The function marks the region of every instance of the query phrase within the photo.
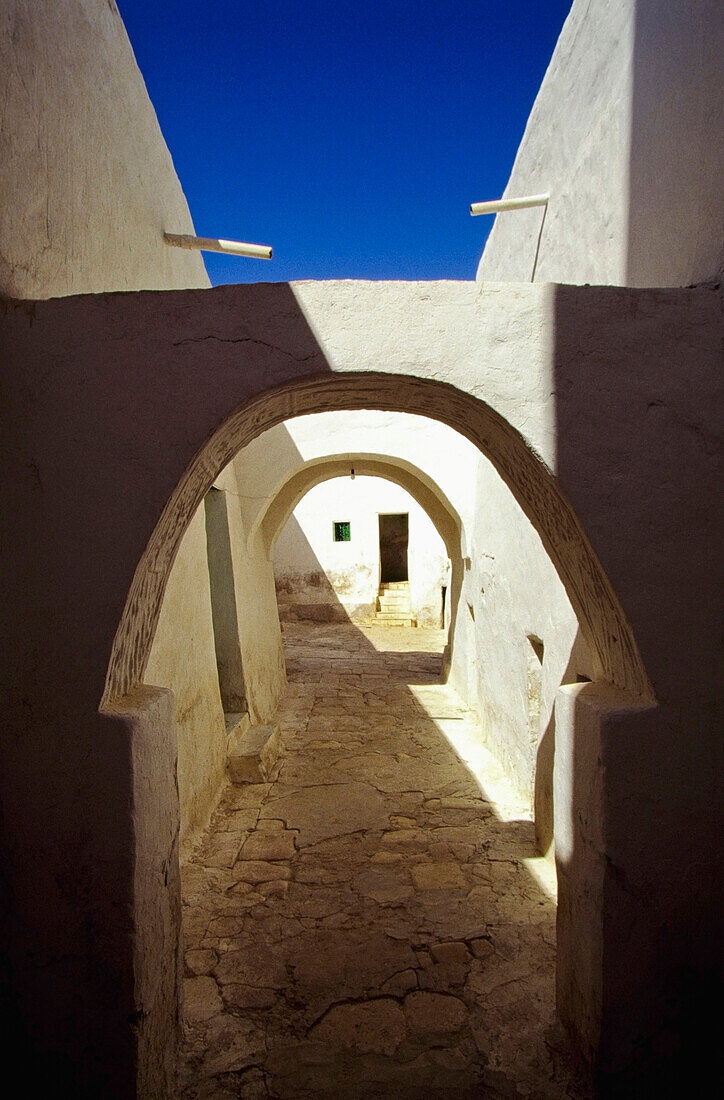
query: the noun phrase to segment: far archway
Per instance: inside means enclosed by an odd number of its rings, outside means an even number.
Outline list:
[[[390,482],[404,489],[428,516],[443,542],[450,562],[450,584],[446,597],[450,627],[450,640],[454,635],[454,628],[463,577],[462,528],[460,516],[446,496],[427,474],[403,458],[355,452],[342,455],[334,455],[310,461],[279,487],[276,495],[259,515],[248,537],[249,541],[260,537],[267,556],[271,556],[280,533],[297,505],[312,488],[332,479],[349,476],[352,470],[356,476],[377,478]],[[451,654],[448,642],[445,657],[445,666],[449,665]]]

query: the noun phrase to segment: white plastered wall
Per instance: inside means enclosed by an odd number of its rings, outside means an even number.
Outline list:
[[[717,278],[724,269],[724,202],[720,180],[724,177],[724,144],[720,139],[724,102],[721,68],[724,55],[724,27],[719,0],[692,0],[684,4],[666,0],[574,0],[533,108],[505,192],[505,197],[550,193],[547,213],[541,207],[497,214],[478,269],[479,280],[530,281],[535,267],[535,281],[643,286],[684,286]],[[536,248],[543,221],[537,265]]]
[[[272,564],[260,539],[249,539],[240,505],[244,486],[244,454],[242,450],[215,483],[226,490],[229,511],[232,558],[243,668],[250,718],[253,724],[268,722],[273,714],[286,685],[286,680]]]
[[[116,5],[108,0],[9,0],[0,7],[0,196],[0,295],[37,299],[75,294],[125,290],[209,287],[202,255],[169,247],[163,240],[163,231],[194,232],[189,209]],[[173,689],[178,729],[178,766],[184,833],[205,823],[209,807],[217,797],[225,753],[224,730],[215,660],[203,514],[196,515],[181,545],[169,584],[145,682]]]
[[[620,688],[589,757],[602,796],[592,804],[587,783],[567,784],[573,845],[563,897],[570,942],[590,943],[597,925],[605,948],[582,991],[572,952],[559,951],[564,985],[615,1014],[635,986],[634,1024],[652,1009],[646,960],[669,960],[672,937],[665,928],[692,930],[706,963],[703,910],[710,892],[709,751],[714,629],[710,592],[716,569],[712,509],[718,298],[712,291],[653,291],[456,284],[341,284],[291,287],[312,319],[319,350],[311,361],[309,330],[289,316],[290,288],[273,284],[200,291],[61,299],[6,311],[3,321],[9,368],[5,419],[12,438],[9,514],[13,516],[5,562],[10,584],[7,775],[2,794],[12,828],[20,924],[43,923],[20,944],[25,958],[37,943],[57,962],[32,972],[27,994],[49,975],[63,993],[79,988],[109,1037],[125,1024],[133,1003],[117,1019],[119,980],[103,1000],[57,914],[69,913],[83,951],[128,943],[128,897],[159,948],[148,955],[148,969],[168,973],[178,907],[167,878],[174,807],[166,749],[172,741],[167,709],[154,718],[152,733],[163,724],[164,752],[156,755],[143,717],[95,714],[105,679],[109,704],[131,691],[143,674],[172,548],[188,525],[194,507],[233,447],[292,409],[401,407],[437,413],[481,441],[505,472],[554,554],[595,648],[596,669]],[[649,714],[645,739],[629,727],[619,736],[629,675],[650,707],[637,641],[658,691],[668,693],[667,712]],[[69,858],[95,890],[92,911],[84,898],[61,898],[53,879]],[[148,1027],[154,1050],[166,1049],[176,1019],[171,988],[167,1013]],[[116,766],[115,746],[129,739],[146,759],[144,772]],[[135,845],[137,810],[146,820],[142,837],[153,841],[155,819],[165,817],[163,844]],[[136,859],[133,882],[123,878],[132,825]],[[578,694],[567,722],[574,769]],[[532,448],[561,476],[558,487],[531,454]],[[568,323],[555,345],[545,336],[559,317]],[[581,809],[608,829],[592,836]],[[631,623],[605,584],[607,572]],[[29,713],[24,701],[27,687],[39,705]],[[590,550],[572,508],[593,540]],[[164,924],[154,919],[164,906],[171,912]],[[108,737],[108,723],[129,736]],[[589,1030],[594,1051],[598,1021]]]
[[[178,744],[178,773],[182,849],[187,849],[206,825],[218,801],[225,779],[229,742],[219,686],[214,637],[204,506],[199,506],[182,541],[169,579],[144,681],[148,685],[171,688],[174,695]],[[253,725],[271,720],[286,683],[272,567],[259,540],[247,543],[242,522],[235,462],[230,463],[215,482],[215,489],[225,493],[238,633],[249,719]]]
[[[183,845],[207,824],[209,814],[218,799],[226,762],[226,732],[215,659],[209,578],[206,566],[206,534],[203,506],[196,513],[183,539],[167,586],[158,626],[145,676],[146,685],[171,688],[174,697],[178,743],[178,762],[177,769],[181,815],[181,841]]]
[[[0,7],[0,101],[3,111],[0,135],[0,294],[17,298],[39,298],[105,291],[202,287],[210,285],[200,254],[172,248],[163,242],[163,231],[194,233],[190,212],[114,0],[5,0]]]
[[[475,507],[465,534],[468,554],[455,634],[450,682],[478,713],[484,738],[520,795],[535,809],[538,841],[546,851],[552,839],[552,772],[555,737],[553,715],[556,692],[561,683],[592,675],[590,657],[578,630],[578,622],[557,573],[537,533],[489,461],[478,454],[475,471]]]

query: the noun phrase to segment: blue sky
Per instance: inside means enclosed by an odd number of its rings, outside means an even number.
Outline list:
[[[331,278],[472,279],[492,217],[470,218],[468,204],[502,194],[528,116],[571,0],[496,0],[492,2],[397,0],[350,3],[339,0],[117,0],[200,236],[218,236],[274,245],[272,262],[203,254],[212,283]]]

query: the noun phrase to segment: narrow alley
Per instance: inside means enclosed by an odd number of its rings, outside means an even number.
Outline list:
[[[208,832],[183,870],[185,985],[185,1044],[181,1058],[179,1095],[185,1099],[282,1098],[583,1097],[562,1036],[554,1023],[555,876],[551,865],[536,855],[532,826],[475,736],[474,718],[441,681],[442,631],[287,623],[284,638],[290,687],[279,715],[283,748],[269,783],[228,787]]]

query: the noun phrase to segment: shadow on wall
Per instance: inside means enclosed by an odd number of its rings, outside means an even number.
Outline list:
[[[721,134],[724,94],[721,78],[724,30],[720,0],[689,0],[685,3],[673,3],[669,0],[636,0],[633,51],[633,70],[629,162],[628,229],[625,283],[630,286],[686,286],[724,276],[724,239],[722,217],[722,179],[724,175],[724,145]]]
[[[295,516],[291,515],[285,525],[283,534],[294,542],[296,564],[300,567],[297,573],[284,576],[275,575],[275,581],[280,621],[310,621],[320,623],[348,623],[352,621]]]
[[[581,954],[602,952],[599,1018],[588,1037],[597,1054],[601,1090],[616,1095],[670,1095],[671,1080],[679,1080],[680,1091],[690,1091],[711,1024],[702,1019],[704,995],[693,1018],[697,984],[705,993],[716,970],[717,856],[711,843],[712,809],[718,805],[714,782],[720,768],[720,734],[716,716],[716,610],[710,589],[720,570],[714,517],[717,352],[701,321],[714,290],[691,291],[678,316],[693,332],[688,343],[662,323],[663,312],[632,302],[633,317],[651,330],[632,358],[623,332],[617,354],[579,354],[583,345],[592,350],[605,327],[603,296],[585,305],[578,289],[559,285],[555,292],[555,380],[557,420],[557,474],[595,547],[626,612],[637,625],[636,637],[660,705],[621,718],[616,700],[607,701],[593,684],[562,688],[561,706],[574,708],[566,726],[580,730],[574,745],[556,745],[556,759],[571,759],[569,825],[574,831],[572,848],[559,854],[559,879],[589,884],[589,897],[573,895],[568,913],[559,911],[559,964],[572,953],[581,974],[588,964]],[[601,941],[577,947],[568,936],[567,921],[577,906],[582,910],[596,894],[602,918]],[[594,520],[603,507],[618,523],[604,526]],[[576,1013],[575,1003],[563,1001],[560,1008],[569,1021]],[[692,1048],[692,1018],[703,1027]]]

